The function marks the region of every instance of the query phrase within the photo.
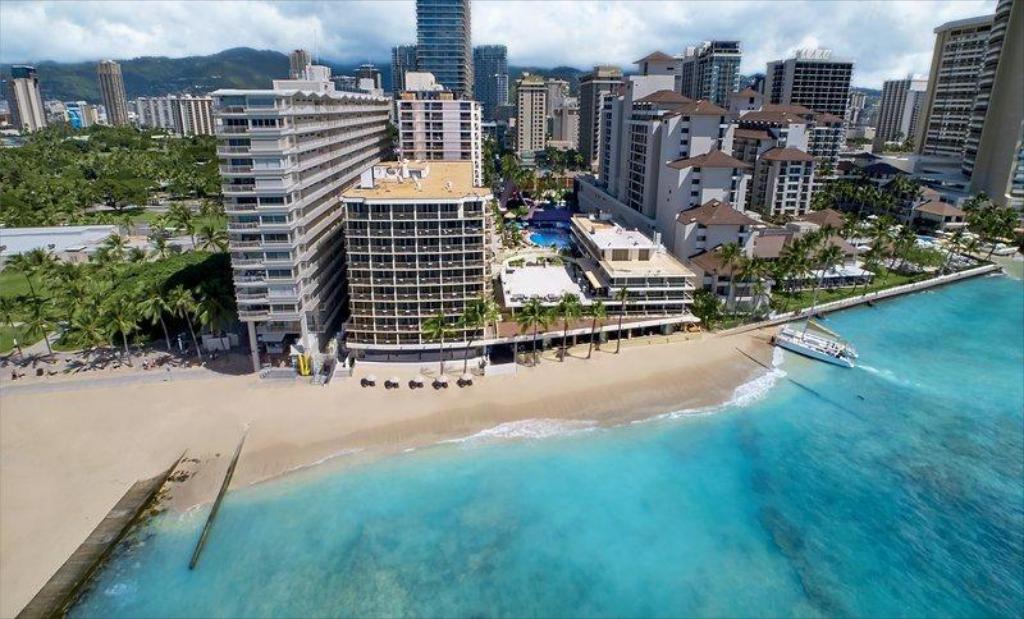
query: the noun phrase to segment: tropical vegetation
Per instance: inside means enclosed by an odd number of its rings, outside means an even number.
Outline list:
[[[10,227],[20,227],[94,223],[121,223],[126,215],[139,215],[145,205],[158,195],[173,199],[211,200],[217,205],[220,183],[214,138],[210,136],[179,138],[157,131],[143,131],[128,127],[93,126],[86,129],[74,129],[65,124],[57,124],[31,134],[22,147],[0,149],[0,224]]]
[[[129,364],[132,343],[156,341],[171,349],[171,333],[184,328],[189,334],[198,359],[202,360],[198,345],[197,328],[218,332],[234,321],[236,314],[228,256],[224,253],[190,252],[154,259],[139,259],[136,252],[124,248],[123,239],[114,235],[89,263],[76,264],[58,261],[51,253],[38,249],[11,258],[2,274],[4,282],[22,281],[25,285],[0,287],[0,318],[12,332],[18,325],[19,345],[43,341],[48,351],[118,347]]]

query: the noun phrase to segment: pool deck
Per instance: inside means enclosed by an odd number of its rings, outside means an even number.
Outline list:
[[[64,616],[94,572],[101,566],[116,545],[139,519],[184,457],[183,453],[166,471],[150,479],[136,481],[86,539],[53,575],[18,615],[16,619],[48,619],[52,617]]]

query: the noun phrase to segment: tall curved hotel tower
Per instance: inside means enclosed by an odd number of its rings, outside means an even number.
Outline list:
[[[6,84],[4,95],[7,101],[11,116],[12,125],[22,131],[36,131],[46,126],[46,119],[42,101],[37,73],[35,67],[24,65],[15,65],[11,67],[11,78]]]
[[[115,126],[127,125],[129,121],[127,98],[120,64],[111,60],[105,60],[98,63],[97,72],[101,96],[106,112],[108,123]]]

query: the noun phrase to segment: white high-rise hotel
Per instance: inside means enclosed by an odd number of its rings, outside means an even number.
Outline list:
[[[140,97],[135,100],[136,121],[140,127],[167,129],[180,135],[214,135],[213,101],[211,97],[194,96],[187,95],[169,95],[162,97]]]
[[[338,328],[344,307],[345,278],[340,199],[341,192],[355,181],[361,172],[380,160],[388,147],[387,128],[389,100],[365,94],[335,91],[327,68],[313,65],[304,71],[303,79],[274,81],[271,90],[219,90],[213,93],[217,109],[217,150],[220,160],[239,319],[247,323],[255,370],[261,366],[259,351],[293,342],[314,354],[325,345],[323,338]]]

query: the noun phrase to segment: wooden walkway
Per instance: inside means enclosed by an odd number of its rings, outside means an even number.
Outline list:
[[[62,617],[77,598],[82,588],[132,526],[140,518],[181,460],[183,453],[169,469],[153,478],[136,482],[123,496],[87,538],[54,574],[21,612],[17,615],[17,619],[49,619],[55,617]]]

